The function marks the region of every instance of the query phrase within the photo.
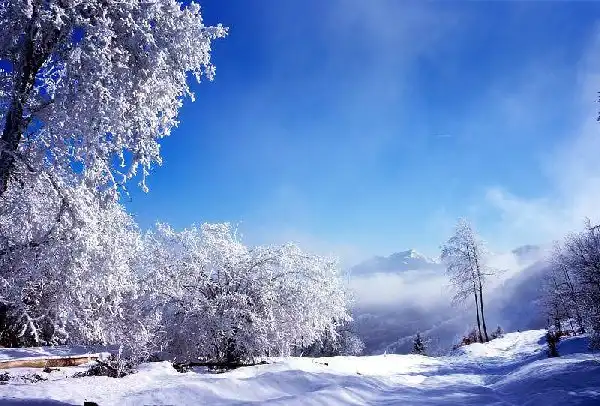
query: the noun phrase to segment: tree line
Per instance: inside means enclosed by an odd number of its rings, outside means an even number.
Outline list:
[[[600,348],[600,226],[592,224],[590,220],[586,220],[583,231],[569,234],[562,242],[557,242],[551,254],[549,271],[545,278],[543,302],[551,332],[559,338],[568,331],[572,334],[587,333],[591,334],[591,347]]]

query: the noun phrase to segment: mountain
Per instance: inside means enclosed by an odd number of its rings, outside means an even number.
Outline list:
[[[534,262],[542,259],[547,253],[549,247],[545,247],[537,245],[523,245],[511,251],[520,263]]]
[[[438,261],[420,254],[414,249],[395,253],[388,256],[376,256],[361,263],[351,268],[350,273],[353,276],[362,276],[380,273],[393,274],[409,271],[422,270],[434,270],[443,269],[443,265]]]
[[[549,271],[550,267],[547,261],[540,260],[524,268],[513,276],[506,280],[491,294],[489,305],[498,323],[508,330],[539,328],[545,327],[546,323],[546,314],[542,304],[544,280]]]
[[[352,311],[354,319],[354,328],[365,343],[367,354],[396,353],[410,353],[413,335],[418,331],[431,340],[436,353],[442,353],[459,340],[462,335],[474,325],[473,302],[466,300],[458,306],[453,306],[451,300],[452,293],[441,263],[409,249],[386,257],[377,256],[361,263],[350,270],[350,284],[355,300]],[[486,320],[490,331],[499,325],[508,331],[544,328],[546,321],[541,303],[543,281],[548,269],[546,257],[548,247],[525,245],[494,257],[491,265],[501,270],[496,279],[491,281],[486,290]]]

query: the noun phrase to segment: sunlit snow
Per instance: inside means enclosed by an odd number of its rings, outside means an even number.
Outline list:
[[[94,401],[101,405],[229,405],[252,404],[287,405],[434,405],[450,404],[471,405],[533,405],[600,404],[600,362],[597,355],[588,351],[586,337],[567,338],[560,343],[561,358],[546,358],[543,337],[544,329],[510,334],[486,344],[476,344],[462,348],[445,357],[428,357],[416,355],[386,355],[361,357],[307,358],[289,358],[273,359],[271,364],[242,368],[222,374],[211,374],[199,370],[182,374],[175,371],[168,362],[142,364],[138,373],[119,379],[103,377],[71,378],[71,374],[85,367],[63,368],[59,371],[48,374],[37,371],[49,380],[37,383],[13,382],[0,387],[1,404],[23,404],[22,400],[52,400],[62,402],[57,404],[82,404],[84,400]],[[33,370],[9,370],[11,374],[24,374]],[[2,350],[4,360],[14,350]]]

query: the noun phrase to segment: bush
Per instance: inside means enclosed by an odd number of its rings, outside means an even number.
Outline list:
[[[19,376],[12,376],[7,372],[3,372],[5,373],[0,373],[0,385],[4,385],[11,381],[15,382],[36,383],[42,381],[47,381],[47,378],[43,377],[37,373],[29,373]]]
[[[495,331],[491,333],[491,339],[493,339],[500,338],[504,336],[504,332],[502,328],[498,325]]]
[[[593,328],[595,329],[590,329],[590,336],[589,334],[590,339],[589,348],[592,350],[600,350],[600,330]]]
[[[249,247],[241,243],[236,230],[228,224],[205,224],[198,228],[193,228],[177,232],[165,225],[160,225],[144,238],[144,251],[149,253],[141,259],[140,264],[149,303],[152,308],[161,310],[159,325],[164,334],[164,351],[174,360],[181,362],[202,360],[208,362],[233,364],[250,363],[265,356],[286,356],[308,347],[329,333],[334,341],[337,337],[336,328],[350,320],[347,305],[347,297],[339,269],[335,260],[305,253],[294,245]]]
[[[131,358],[126,358],[122,356],[122,352],[121,350],[116,355],[112,354],[107,360],[96,360],[96,364],[92,365],[89,369],[83,372],[76,373],[73,377],[98,376],[105,376],[113,378],[120,378],[137,372],[137,362]]]
[[[361,338],[357,335],[353,333],[349,332],[342,332],[340,340],[340,355],[345,356],[357,356],[362,354],[364,350],[365,345]]]
[[[74,344],[110,345],[123,342],[134,326],[126,322],[122,316],[130,314],[130,309],[125,308],[126,300],[138,290],[135,270],[132,266],[138,254],[139,242],[139,231],[132,217],[117,203],[103,203],[83,187],[72,188],[67,185],[56,185],[40,174],[33,184],[23,188],[15,187],[0,198],[0,346],[28,346]]]
[[[361,355],[365,346],[362,340],[354,333],[348,330],[342,330],[338,329],[334,334],[327,332],[320,337],[317,341],[306,347],[297,349],[294,355],[298,356],[317,357],[350,356],[354,356]]]
[[[453,346],[453,350],[460,348],[460,347],[468,345],[479,342],[479,337],[477,329],[473,328],[473,329],[469,331],[464,335],[463,336],[459,343]]]

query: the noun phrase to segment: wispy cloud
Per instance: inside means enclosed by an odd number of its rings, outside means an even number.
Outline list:
[[[250,237],[260,242],[292,240],[309,249],[338,255],[348,265],[374,254],[386,254],[413,246],[435,256],[435,248],[447,237],[457,216],[472,216],[494,251],[510,250],[516,246],[559,238],[566,232],[580,227],[585,216],[597,217],[600,198],[600,136],[596,119],[596,90],[600,90],[599,68],[593,57],[600,51],[597,41],[589,45],[588,58],[581,63],[578,104],[579,123],[570,129],[557,128],[545,137],[554,113],[572,114],[572,99],[564,100],[564,75],[572,73],[572,64],[556,55],[529,56],[497,71],[486,80],[491,67],[477,65],[478,61],[460,60],[463,49],[472,45],[469,31],[472,15],[431,2],[339,1],[325,2],[301,24],[290,24],[296,14],[311,12],[302,5],[281,4],[275,7],[273,46],[282,51],[273,62],[277,69],[242,98],[240,108],[248,113],[230,133],[250,132],[256,136],[237,138],[233,159],[243,168],[260,167],[269,183],[242,216]],[[405,93],[411,70],[429,58],[435,72],[461,68],[484,72],[481,87],[444,102],[461,105],[456,117],[431,117],[432,126],[422,125],[418,119],[406,118],[427,142],[399,129],[404,119],[395,120],[411,107],[411,95]],[[418,195],[425,187],[406,193],[396,179],[406,178],[387,173],[380,162],[396,153],[411,164],[404,166],[415,173],[413,183],[422,183],[434,191],[443,177],[443,190]],[[535,176],[523,171],[521,185],[511,185],[519,175],[513,167],[513,160],[520,160],[515,167],[522,167],[524,159]],[[545,173],[543,188],[536,184],[540,172]],[[380,183],[363,194],[364,184]],[[343,225],[337,210],[350,216]],[[311,29],[312,41],[299,41]],[[420,227],[401,223],[409,217]],[[427,213],[414,209],[428,204]],[[390,125],[376,126],[387,119]],[[420,245],[428,239],[429,247]],[[469,73],[459,72],[468,79]]]
[[[520,195],[500,186],[489,187],[485,194],[485,200],[491,209],[501,215],[489,234],[494,235],[497,243],[504,246],[513,243],[539,242],[543,243],[562,238],[564,234],[581,228],[584,218],[588,217],[595,221],[600,221],[600,125],[596,120],[600,106],[594,102],[600,89],[600,63],[597,56],[600,52],[600,30],[591,43],[586,55],[579,64],[578,81],[579,85],[576,106],[578,124],[562,134],[561,140],[541,162],[541,168],[551,187],[551,192],[542,196],[532,197]],[[533,113],[536,107],[529,105],[529,111]],[[537,115],[547,120],[553,118],[541,115]],[[506,164],[510,164],[509,156]]]
[[[397,306],[399,310],[403,305],[412,305],[419,306],[425,310],[437,306],[449,307],[448,290],[448,281],[444,274],[439,272],[428,272],[421,270],[419,271],[407,271],[395,274],[389,274],[379,273],[350,279],[350,286],[358,306]]]
[[[387,254],[393,242],[382,248],[380,239],[371,232],[357,227],[351,235],[339,229],[330,218],[322,218],[336,206],[357,205],[357,199],[369,197],[351,193],[370,181],[367,173],[380,163],[381,154],[389,151],[389,143],[405,136],[410,143],[410,134],[401,135],[397,127],[383,128],[377,124],[402,115],[397,110],[410,97],[404,94],[410,71],[424,58],[433,58],[440,49],[448,46],[448,33],[459,29],[459,12],[450,14],[428,2],[415,2],[336,0],[329,2],[319,2],[318,12],[309,10],[315,3],[281,3],[273,8],[274,35],[269,39],[277,49],[274,72],[243,100],[248,119],[239,126],[257,135],[242,141],[234,153],[238,159],[267,169],[270,180],[275,184],[245,219],[249,229],[248,235],[259,234],[257,240],[272,241],[291,239],[319,252],[334,251],[348,266],[376,253]],[[323,202],[325,198],[317,189],[340,190],[335,201]],[[294,100],[294,111],[282,111],[289,107],[278,94],[283,88],[287,92],[285,101]],[[297,13],[311,13],[301,24],[291,24]],[[326,232],[319,228],[320,223],[329,223]],[[298,40],[308,35],[306,30],[310,30],[310,40]],[[380,216],[374,208],[372,216]],[[348,224],[356,220],[348,217]],[[392,249],[409,248],[398,246]]]

